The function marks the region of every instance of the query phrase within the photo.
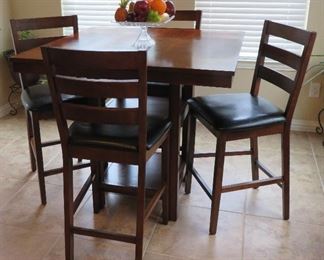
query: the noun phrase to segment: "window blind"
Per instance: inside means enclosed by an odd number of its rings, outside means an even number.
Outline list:
[[[116,10],[119,6],[119,0],[62,0],[62,11],[63,15],[78,15],[78,21],[80,29],[84,28],[93,27],[106,27],[112,25],[111,21],[114,21],[114,15]]]
[[[245,35],[240,55],[241,60],[253,60],[256,58],[264,20],[266,19],[301,28],[305,28],[308,8],[308,0],[222,0],[196,0],[196,9],[202,10],[203,14],[201,28],[208,30],[215,30],[244,31]],[[300,46],[278,38],[270,39],[273,44],[281,46],[286,45],[284,46],[293,52],[298,53],[302,50]]]

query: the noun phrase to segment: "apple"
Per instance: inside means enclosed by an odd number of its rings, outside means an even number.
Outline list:
[[[166,2],[166,11],[165,11],[170,17],[174,15],[175,15],[176,12],[175,7],[175,6],[172,1],[168,0]]]
[[[146,18],[149,11],[149,7],[148,2],[144,0],[140,0],[135,3],[134,8],[135,17],[142,17],[140,18],[144,17]]]

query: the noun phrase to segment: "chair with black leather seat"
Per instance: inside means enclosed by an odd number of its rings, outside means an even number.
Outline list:
[[[190,193],[192,174],[211,199],[210,234],[216,234],[221,193],[250,188],[257,188],[265,185],[278,184],[282,189],[283,220],[289,219],[289,193],[290,127],[293,114],[317,33],[303,30],[270,21],[265,21],[263,30],[251,89],[250,93],[226,94],[192,98],[188,102],[189,106],[190,136],[186,180],[186,193]],[[260,162],[258,156],[258,136],[281,134],[282,170],[281,176],[275,175]],[[222,185],[224,162],[224,156],[250,155],[252,167],[252,181],[228,185]],[[196,118],[217,138],[216,154],[194,154],[194,148],[196,125]],[[287,93],[288,100],[284,112],[279,108],[259,95],[260,83],[262,79],[269,82],[271,86],[278,87]],[[193,159],[199,157],[209,157],[215,156],[214,172],[212,189],[210,189],[201,176],[193,166]],[[272,44],[272,37],[279,37],[302,46],[301,56]],[[246,151],[240,151],[226,152],[226,141],[250,138],[250,149]],[[291,77],[286,76],[270,68],[265,62],[265,57],[290,67],[296,73]],[[259,169],[270,178],[259,179]]]
[[[45,177],[51,175],[60,173],[64,170],[60,168],[45,170],[43,158],[43,153],[42,148],[59,144],[59,140],[42,142],[40,127],[40,120],[53,118],[52,103],[48,85],[46,79],[40,78],[40,75],[30,74],[21,74],[20,79],[20,84],[22,87],[21,101],[26,111],[28,141],[31,165],[32,172],[37,169],[40,189],[41,200],[42,204],[46,204],[46,200]],[[16,54],[34,48],[63,37],[61,32],[54,31],[56,36],[48,36],[54,32],[42,31],[37,30],[52,29],[61,30],[64,28],[73,27],[73,34],[78,34],[78,23],[77,16],[72,16],[49,17],[41,18],[19,19],[14,19],[10,21],[11,25],[12,37]],[[36,31],[31,39],[22,39],[21,34],[27,31],[32,32]],[[79,98],[71,96],[65,96],[63,100],[70,101],[79,101]],[[88,167],[88,164],[79,164],[75,168]]]
[[[136,259],[142,259],[144,222],[148,217],[158,202],[162,197],[163,221],[166,225],[168,221],[168,187],[169,133],[171,125],[169,118],[161,117],[158,113],[148,114],[147,109],[147,68],[145,51],[123,52],[93,52],[66,50],[42,47],[42,52],[48,70],[47,74],[52,95],[54,108],[60,135],[63,154],[64,170],[65,243],[66,249],[66,259],[73,259],[73,238],[74,234],[111,239],[136,244]],[[101,179],[100,162],[111,162],[138,165],[136,196],[137,206],[136,235],[130,235],[114,233],[75,226],[73,222],[73,216],[77,202],[73,202],[73,181],[71,164],[73,158],[81,158],[90,159],[92,166],[92,175],[85,187],[89,187],[93,181],[94,201],[94,209],[96,213],[103,205],[101,190],[107,188]],[[146,164],[160,146],[162,148],[161,171],[160,183],[146,206]],[[113,108],[92,102],[88,105],[82,105],[63,102],[62,95],[75,95],[96,100],[112,99],[124,101],[131,99],[135,100],[134,106]],[[72,125],[68,127],[67,119],[72,121]],[[84,193],[87,189],[82,189]]]

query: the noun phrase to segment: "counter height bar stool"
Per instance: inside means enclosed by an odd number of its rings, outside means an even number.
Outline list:
[[[63,174],[64,178],[65,244],[66,259],[73,259],[73,238],[75,234],[109,239],[136,244],[136,259],[142,259],[144,223],[160,199],[162,199],[163,221],[166,225],[168,221],[168,187],[169,133],[171,125],[170,120],[147,114],[147,73],[146,52],[142,51],[128,52],[94,52],[57,49],[43,47],[42,52],[47,68],[47,73],[53,101],[54,108],[60,135],[63,154],[64,170]],[[92,178],[84,185],[88,189],[91,182],[93,186],[94,211],[98,212],[103,204],[101,200],[101,189],[105,189],[104,182],[101,182],[101,162],[110,162],[138,165],[138,183],[136,191],[137,205],[136,235],[129,235],[109,232],[75,226],[73,220],[76,202],[73,202],[72,158],[84,158],[91,160],[92,170]],[[155,153],[160,146],[162,150],[160,185],[156,189],[149,202],[146,203],[146,163]],[[91,103],[87,105],[61,102],[63,94],[80,96],[95,100],[112,98],[117,99],[137,99],[137,105],[130,108],[110,108],[103,105]],[[72,120],[72,125],[68,127],[67,120]]]
[[[60,140],[55,140],[44,142],[41,139],[40,120],[53,118],[52,102],[48,85],[46,80],[40,80],[40,75],[30,74],[20,74],[20,80],[22,88],[21,100],[26,112],[28,141],[31,165],[32,172],[37,169],[40,189],[41,201],[44,206],[47,202],[45,184],[45,177],[63,172],[63,167],[45,170],[43,158],[43,148],[50,146],[59,144]],[[21,19],[15,19],[10,21],[11,25],[12,37],[16,54],[42,45],[63,37],[60,32],[49,32],[39,31],[33,33],[36,30],[52,29],[61,30],[64,28],[73,27],[73,34],[78,34],[78,24],[77,15],[67,16]],[[64,101],[74,101],[79,102],[80,98],[73,96],[65,96]],[[75,164],[75,169],[90,167],[88,163]],[[22,33],[27,31],[31,33],[33,37],[26,39],[21,37]],[[59,36],[47,36],[54,34]]]
[[[189,106],[190,136],[186,180],[186,194],[191,192],[191,175],[195,177],[211,200],[210,234],[216,234],[221,193],[274,184],[280,185],[282,192],[283,219],[289,219],[289,195],[290,127],[293,114],[314,44],[316,33],[303,30],[270,21],[265,20],[251,89],[251,93],[227,94],[193,98],[188,101]],[[281,176],[276,176],[259,161],[257,137],[281,133],[282,172]],[[252,181],[228,185],[222,185],[224,162],[224,156],[250,155],[252,166]],[[196,127],[196,118],[217,138],[216,154],[194,154],[194,142]],[[266,81],[288,93],[288,101],[284,111],[258,95],[261,79]],[[211,190],[202,177],[193,166],[194,157],[211,157],[215,156],[213,183]],[[303,46],[302,54],[298,55],[270,43],[273,36],[282,38]],[[226,141],[250,138],[250,150],[242,151],[226,152]],[[265,57],[290,67],[295,71],[295,75],[291,78],[269,68],[265,62]],[[259,169],[270,178],[259,179]]]

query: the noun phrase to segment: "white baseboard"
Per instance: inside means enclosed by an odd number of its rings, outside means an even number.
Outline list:
[[[11,109],[10,105],[7,103],[7,104],[0,106],[0,118],[1,118],[9,114]]]
[[[317,121],[303,120],[293,119],[292,122],[291,128],[293,131],[310,132],[315,132],[316,127],[320,126],[319,125]]]

